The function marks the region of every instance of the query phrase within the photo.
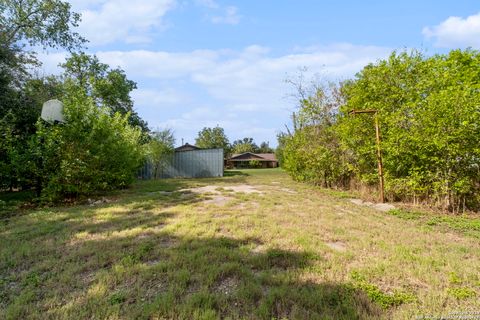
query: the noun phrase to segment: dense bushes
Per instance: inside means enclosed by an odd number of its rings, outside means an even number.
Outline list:
[[[15,1],[8,1],[0,5],[0,91],[0,191],[35,188],[38,196],[48,199],[53,199],[76,196],[125,186],[133,180],[135,172],[141,161],[143,145],[149,140],[147,123],[136,114],[130,94],[137,84],[128,79],[124,71],[118,68],[112,69],[95,57],[80,52],[86,40],[70,29],[79,25],[80,15],[71,11],[71,5],[65,1],[30,0],[27,5],[20,5]],[[72,53],[62,66],[63,75],[38,78],[31,74],[40,63],[36,58],[36,53],[28,50],[37,46],[62,48]],[[52,125],[39,120],[42,103],[54,98],[64,101],[65,124]]]
[[[375,134],[372,116],[365,114],[352,117],[347,114],[350,110],[373,109],[378,110],[381,132],[387,197],[391,200],[422,202],[454,211],[462,210],[466,208],[475,209],[479,208],[480,170],[480,58],[480,52],[455,50],[446,55],[425,56],[417,52],[393,54],[388,59],[365,67],[353,80],[343,83],[340,90],[342,99],[333,100],[324,98],[332,95],[326,90],[319,89],[316,93],[321,99],[310,96],[310,100],[302,101],[300,111],[295,115],[296,131],[284,138],[282,154],[285,168],[297,179],[311,181],[328,186],[348,186],[355,182],[365,185],[375,185],[378,180],[375,147]],[[315,101],[313,109],[311,101]]]
[[[18,113],[6,112],[0,120],[0,127],[2,131],[0,142],[0,189],[22,189],[35,188],[38,196],[50,200],[87,194],[103,190],[108,190],[126,186],[133,181],[134,175],[143,157],[142,145],[145,140],[145,133],[140,126],[131,126],[132,117],[129,112],[113,111],[111,107],[102,105],[85,87],[76,83],[75,79],[65,76],[61,79],[31,79],[19,90],[19,94],[25,96],[31,107],[31,112],[37,120],[36,124],[31,124],[32,129],[25,130],[26,126],[18,126]],[[65,124],[49,124],[38,118],[40,114],[38,104],[52,97],[56,97],[64,102]]]
[[[92,99],[80,93],[75,93],[65,98],[64,110],[66,123],[59,125],[49,125],[40,120],[37,124],[38,129],[32,145],[37,151],[34,163],[36,178],[39,182],[36,187],[41,187],[43,196],[51,199],[76,196],[103,190],[109,190],[125,186],[133,181],[135,173],[142,161],[142,150],[139,142],[141,135],[140,129],[132,127],[128,124],[128,117],[116,112],[112,117],[108,108],[99,108],[93,103]]]

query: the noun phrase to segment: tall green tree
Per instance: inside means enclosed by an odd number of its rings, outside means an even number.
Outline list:
[[[0,3],[0,42],[4,45],[10,46],[25,41],[32,46],[37,45],[41,45],[45,48],[63,48],[71,51],[80,47],[87,41],[72,29],[78,26],[80,19],[80,14],[71,11],[71,6],[67,1],[55,0],[2,0]]]
[[[270,147],[269,142],[264,142],[266,141],[262,142],[261,141],[260,145],[257,150],[258,153],[274,153],[274,149]]]
[[[225,133],[223,128],[218,126],[211,128],[205,127],[199,132],[197,137],[195,141],[196,146],[203,148],[220,148],[224,149],[224,153],[227,154],[230,152],[230,146],[229,141]]]
[[[63,81],[68,81],[82,89],[101,107],[108,107],[112,114],[118,112],[124,115],[128,114],[129,124],[140,127],[145,134],[149,133],[148,125],[138,114],[134,109],[133,101],[130,95],[133,90],[137,88],[136,82],[128,79],[124,71],[119,68],[111,69],[107,64],[101,63],[95,55],[91,56],[84,53],[74,53],[60,66],[64,69]]]
[[[258,152],[258,147],[255,143],[253,139],[254,138],[246,137],[245,138],[237,140],[235,140],[232,144],[232,152],[237,154],[241,153],[250,152],[255,153],[253,152]]]
[[[54,0],[1,0],[0,5],[0,125],[2,129],[0,136],[0,189],[6,185],[10,188],[28,184],[28,161],[29,153],[28,142],[36,130],[35,123],[40,115],[42,99],[53,95],[51,91],[53,82],[33,81],[29,69],[40,64],[31,50],[31,46],[39,45],[44,47],[63,48],[69,50],[79,49],[86,41],[73,30],[80,20],[80,15],[71,11],[70,3],[64,1]]]

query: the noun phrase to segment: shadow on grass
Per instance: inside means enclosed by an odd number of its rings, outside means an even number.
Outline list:
[[[162,179],[138,180],[129,187],[124,189],[98,192],[89,196],[82,196],[71,202],[66,202],[48,203],[39,205],[31,201],[35,199],[35,194],[34,190],[29,190],[14,192],[0,192],[0,221],[24,214],[29,210],[33,208],[41,209],[47,207],[53,206],[55,208],[63,210],[74,205],[78,206],[86,203],[88,199],[112,199],[116,200],[120,203],[125,204],[138,201],[142,199],[155,198],[155,193],[164,192],[172,192],[191,187],[195,185],[245,183],[245,177],[250,175],[240,171],[230,170],[225,172],[225,177],[186,179]],[[173,202],[166,199],[160,199],[172,204],[177,204],[180,202],[187,204],[192,201],[197,201],[193,199],[178,198],[179,194],[173,195]]]
[[[19,206],[32,200],[35,196],[34,190],[24,190],[22,191],[0,191],[0,220],[14,215],[16,211]]]
[[[249,174],[248,173],[237,170],[226,170],[224,171],[224,175],[225,177],[242,176],[249,176]]]
[[[70,319],[104,318],[149,319],[153,318],[194,319],[244,318],[253,319],[289,318],[294,319],[369,319],[381,317],[381,310],[361,291],[346,284],[303,280],[301,274],[306,273],[319,257],[307,252],[297,252],[278,249],[263,250],[263,243],[255,238],[237,239],[222,237],[177,235],[165,228],[175,215],[170,212],[151,212],[141,203],[130,203],[131,210],[112,212],[107,220],[97,221],[91,215],[63,214],[62,218],[41,220],[37,217],[23,217],[23,224],[14,226],[19,230],[0,229],[1,248],[0,271],[0,318],[12,319],[32,317]]]

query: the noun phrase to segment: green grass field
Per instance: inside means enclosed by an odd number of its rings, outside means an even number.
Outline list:
[[[13,209],[21,202],[11,195],[3,195],[3,211],[0,222],[0,319],[324,319],[372,319],[379,318],[410,319],[421,316],[444,315],[454,311],[480,313],[480,221],[478,217],[448,216],[397,210],[383,212],[350,202],[348,194],[329,191],[294,182],[280,169],[230,171],[225,178],[210,179],[142,181],[127,190],[107,195],[104,203],[37,209]]]

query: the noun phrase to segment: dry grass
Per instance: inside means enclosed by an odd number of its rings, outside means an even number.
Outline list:
[[[114,203],[28,211],[0,220],[0,318],[15,319],[24,318],[143,319],[292,318],[362,319],[383,318],[410,319],[423,315],[444,315],[452,311],[480,311],[480,231],[478,218],[425,215],[400,211],[384,212],[351,203],[345,195],[294,182],[280,170],[245,170],[217,179],[146,181],[117,195]]]

